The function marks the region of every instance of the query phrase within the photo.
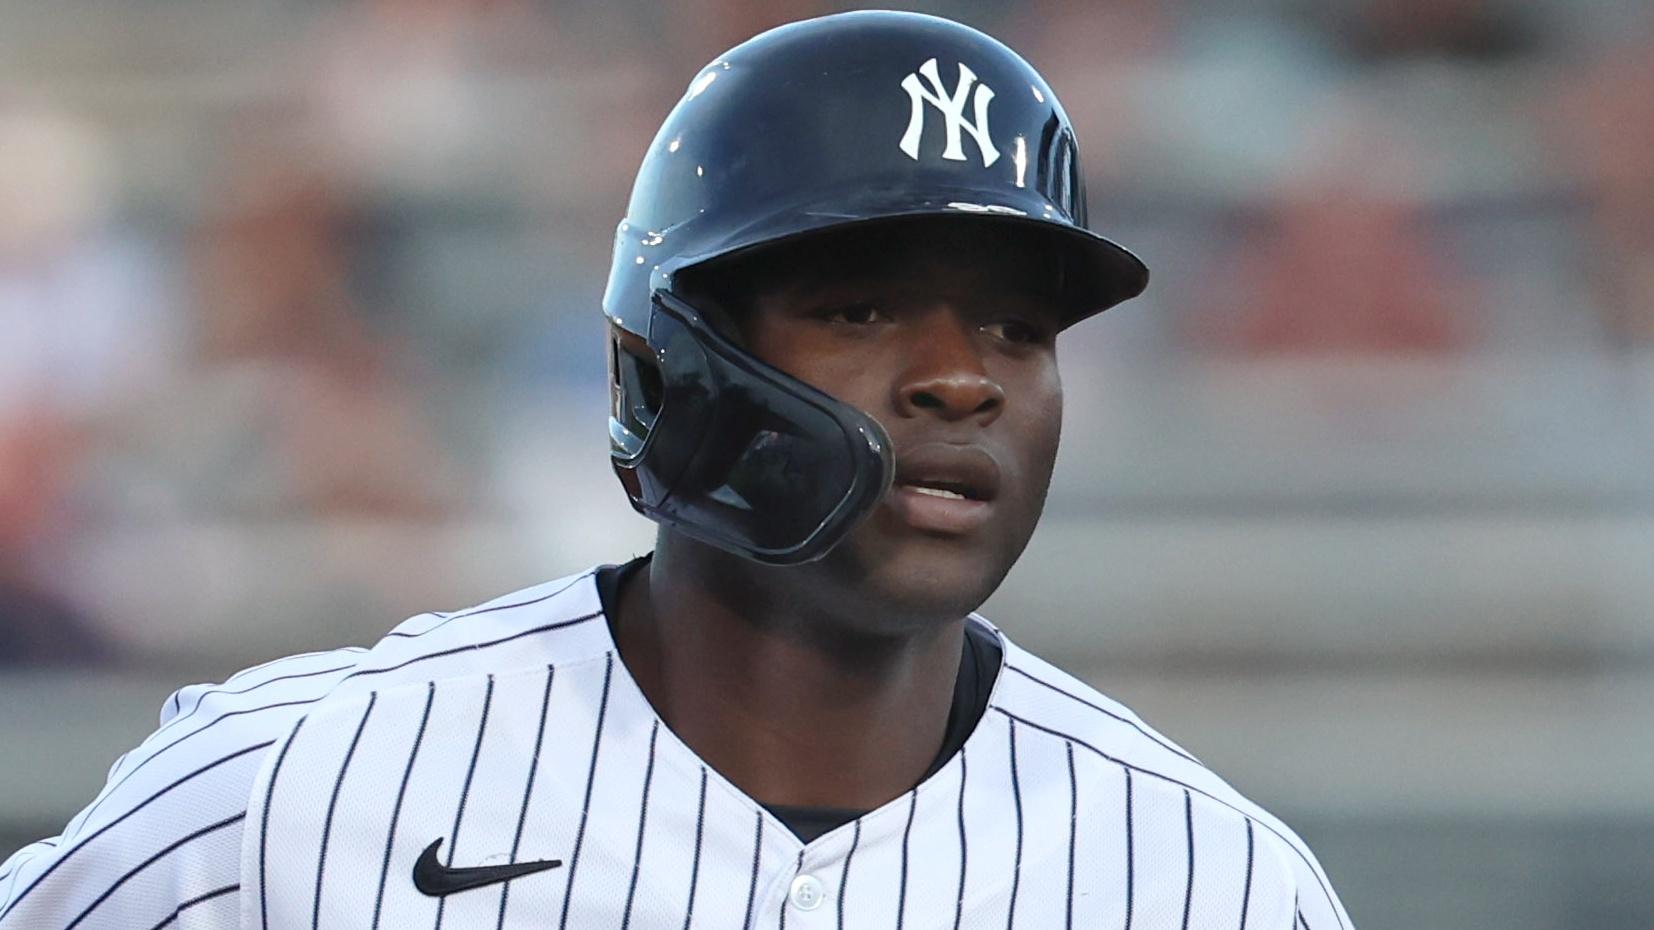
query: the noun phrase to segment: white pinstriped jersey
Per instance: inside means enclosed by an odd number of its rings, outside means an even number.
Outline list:
[[[591,571],[452,614],[425,614],[407,621],[374,646],[292,657],[241,672],[222,684],[186,687],[169,701],[158,730],[113,767],[106,789],[55,838],[22,849],[0,868],[0,929],[511,927],[732,928],[1124,928],[1128,930],[1351,930],[1351,924],[1312,854],[1293,833],[1122,707],[1000,637],[1005,657],[985,714],[960,751],[930,778],[897,799],[807,844],[703,762],[662,723],[618,661]],[[453,870],[556,858],[562,866],[435,898],[415,888],[413,863],[440,838],[439,861]]]

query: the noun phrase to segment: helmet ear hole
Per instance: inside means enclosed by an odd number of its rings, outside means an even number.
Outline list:
[[[609,356],[611,405],[610,410],[610,432],[615,454],[629,459],[640,454],[664,403],[664,380],[657,362],[643,338],[612,325]]]
[[[634,367],[643,405],[652,413],[656,414],[660,411],[664,398],[664,388],[662,376],[657,366],[650,360],[633,358],[631,363]]]
[[[612,387],[618,394],[627,396],[627,404],[634,409],[647,412],[651,418],[658,413],[664,400],[664,382],[653,353],[644,338],[616,326],[611,326],[610,363]]]

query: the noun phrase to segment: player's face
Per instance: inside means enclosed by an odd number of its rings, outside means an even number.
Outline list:
[[[746,346],[760,359],[874,416],[888,431],[895,455],[897,481],[873,514],[832,551],[818,569],[902,614],[965,613],[984,602],[1025,548],[1042,510],[1059,441],[1062,397],[1054,347],[1061,313],[1048,296],[1051,261],[1028,244],[1013,244],[969,230],[920,226],[812,240],[768,252],[760,284],[747,300],[741,323]]]

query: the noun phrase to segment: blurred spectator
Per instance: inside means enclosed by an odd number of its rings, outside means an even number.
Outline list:
[[[0,663],[87,659],[104,653],[99,637],[75,604],[64,544],[75,528],[75,480],[84,455],[103,425],[118,418],[130,398],[151,384],[167,359],[171,327],[154,266],[144,251],[121,237],[109,222],[111,205],[104,148],[99,136],[83,122],[57,112],[0,111]]]
[[[1220,267],[1198,308],[1195,341],[1222,350],[1256,354],[1292,353],[1386,354],[1447,352],[1463,348],[1469,340],[1473,294],[1432,242],[1431,232],[1417,204],[1407,197],[1407,174],[1414,170],[1397,138],[1384,136],[1383,126],[1364,126],[1357,131],[1330,131],[1331,146],[1311,147],[1308,166],[1298,171],[1268,206],[1261,230],[1245,236],[1233,254]]]
[[[349,280],[356,261],[358,203],[294,137],[292,125],[261,112],[222,154],[226,175],[208,186],[208,206],[187,234],[193,355],[183,360],[163,390],[140,404],[99,466],[107,506],[99,532],[81,540],[89,573],[140,562],[148,575],[109,577],[97,592],[122,623],[116,631],[135,653],[175,653],[200,622],[212,633],[258,584],[278,576],[281,601],[295,611],[336,611],[379,619],[402,612],[407,593],[445,582],[451,559],[436,544],[462,497],[453,461],[434,434],[395,340],[369,326]],[[212,566],[198,582],[182,583],[200,568],[196,545],[208,546]]]
[[[1142,62],[1167,53],[1175,42],[1183,4],[1180,0],[1121,0],[1106,5],[1079,0],[1035,0],[1006,18],[1007,36],[1025,37],[1039,57],[1036,65],[1046,72],[1057,74],[1080,73],[1101,66]]]
[[[359,0],[315,17],[284,61],[293,81],[295,114],[288,132],[306,132],[312,157],[352,192],[355,248],[350,274],[370,313],[394,305],[394,328],[422,358],[442,360],[445,375],[461,380],[502,373],[520,347],[545,337],[545,316],[560,313],[585,291],[563,271],[604,268],[632,174],[671,97],[659,97],[659,110],[638,104],[646,90],[660,91],[652,73],[681,36],[657,22],[676,15],[676,8],[552,5],[524,0]],[[611,19],[649,18],[652,54],[608,54],[640,39],[602,39],[617,28]]]
[[[204,398],[203,407],[226,419],[190,438],[220,464],[240,463],[215,477],[230,496],[255,513],[318,516],[345,514],[429,518],[448,511],[453,491],[451,470],[397,367],[395,344],[368,328],[350,285],[354,254],[350,233],[354,204],[306,153],[284,145],[236,145],[227,161],[233,166],[225,191],[195,231],[193,253],[200,368],[187,392]]]
[[[1570,172],[1582,179],[1589,201],[1590,268],[1586,277],[1608,315],[1607,325],[1619,337],[1633,342],[1654,343],[1654,20],[1641,35],[1605,56],[1565,89],[1549,120]]]
[[[29,417],[14,412],[8,422],[0,423],[0,665],[37,665],[45,663],[82,662],[105,656],[108,648],[89,620],[55,584],[51,569],[55,560],[62,559],[68,492],[68,476],[77,451],[72,426],[63,418],[43,411]]]
[[[1535,52],[1539,37],[1518,4],[1497,0],[1345,0],[1314,5],[1313,12],[1354,57],[1368,61],[1437,58],[1487,62],[1515,60]]]
[[[776,26],[833,12],[838,7],[819,0],[710,0],[701,4],[663,4],[658,7],[663,19],[661,33],[649,38],[682,56],[682,64],[664,72],[678,76],[690,74],[708,61],[709,56]]]
[[[1310,190],[1292,192],[1273,205],[1266,232],[1245,242],[1202,309],[1202,337],[1245,352],[1431,353],[1462,348],[1466,337],[1464,321],[1438,257],[1431,253],[1419,216],[1407,205],[1352,191]]]
[[[302,88],[302,103],[317,120],[317,137],[330,161],[366,195],[429,199],[521,195],[547,162],[600,171],[604,166],[574,156],[586,154],[579,134],[566,130],[581,122],[561,110],[562,97],[546,79],[554,63],[577,75],[576,63],[592,61],[590,50],[565,39],[552,18],[555,7],[523,0],[359,0],[318,18],[289,63]]]

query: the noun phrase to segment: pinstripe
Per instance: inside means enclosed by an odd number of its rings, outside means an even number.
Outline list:
[[[142,871],[182,846],[213,832],[244,820],[246,815],[245,811],[196,830],[189,834],[170,843],[124,873],[91,902],[72,920],[63,929],[72,930],[128,881]]]
[[[372,930],[377,930],[380,921],[389,865],[402,806],[415,762],[418,757],[434,701],[435,681],[427,683],[427,698],[422,715],[395,800],[388,829],[375,903]]]
[[[1246,818],[1247,852],[1247,859],[1245,883],[1243,889],[1243,898],[1240,917],[1239,930],[1245,930],[1247,921],[1254,866],[1254,829],[1251,818]]]
[[[50,838],[37,841],[26,846],[13,854],[14,863],[11,867],[0,873],[0,880],[10,879],[6,894],[0,896],[0,901],[9,900],[9,893],[27,864],[47,849],[53,849],[60,845],[61,839]]]
[[[701,854],[705,815],[705,804],[708,773],[706,768],[703,764],[700,769],[700,786],[696,822],[695,845],[693,854],[691,876],[683,930],[689,930],[692,920]]]
[[[312,919],[312,928],[319,928],[319,913],[326,857],[333,819],[345,776],[377,699],[377,692],[371,692],[367,706],[350,743],[336,779],[325,816],[319,850]]]
[[[464,652],[472,652],[539,634],[582,624],[600,616],[601,612],[593,612],[579,617],[558,621],[491,640],[461,645],[431,653],[419,655],[390,666],[358,670],[341,678],[340,683],[356,678],[395,671],[420,662]]]
[[[641,860],[646,830],[649,796],[654,768],[659,727],[660,722],[657,717],[652,726],[649,749],[640,804],[638,826],[634,855],[634,861],[621,928],[624,930],[629,927],[641,865]]]
[[[268,929],[268,891],[266,878],[267,872],[268,833],[271,804],[281,768],[287,755],[308,717],[301,717],[289,735],[275,761],[267,788],[261,819],[259,842],[259,886],[261,927]]]
[[[153,926],[150,930],[161,930],[178,919],[183,912],[195,906],[217,898],[227,894],[237,892],[240,888],[240,884],[232,884],[202,894],[179,904],[169,916]]]
[[[20,904],[41,882],[76,854],[108,831],[134,815],[165,794],[196,777],[218,766],[251,752],[264,749],[273,744],[273,739],[237,751],[206,764],[170,783],[63,853],[25,888],[0,914],[0,921]],[[20,876],[23,863],[16,870]]]
[[[1126,912],[1125,929],[1130,930],[1133,921],[1135,864],[1132,771],[1129,767],[1124,769],[1125,782],[1126,892]]]
[[[554,666],[548,664],[536,738],[524,789],[523,798],[508,861],[516,863],[524,830],[530,799],[532,795],[547,724],[549,705],[555,671]],[[502,886],[496,928],[503,928],[511,883],[508,879]]]
[[[349,646],[332,649],[315,651],[279,657],[260,664],[238,671],[225,680],[222,684],[228,684],[251,674],[279,665],[285,664],[303,659],[332,654],[336,652],[364,652],[369,651],[366,647],[356,646]]]
[[[960,847],[960,867],[954,924],[954,930],[958,930],[962,916],[962,906],[965,893],[965,885],[967,873],[967,837],[965,823],[965,793],[968,770],[965,749],[962,745],[959,752],[961,775],[957,812],[958,832]]]
[[[1126,725],[1163,748],[1195,764],[1200,764],[1198,759],[1150,731],[1138,722],[1114,712],[1058,686],[1037,677],[1021,668],[1008,664],[1006,668],[1039,685],[1110,718]]]
[[[487,726],[495,684],[494,674],[487,675],[483,704],[476,738],[464,781],[452,828],[447,865],[451,866],[457,853],[460,837],[460,831]],[[447,896],[439,897],[436,919],[434,927],[440,930],[444,918]]]
[[[316,651],[278,658],[233,674],[218,686],[204,690],[197,696],[189,712],[182,711],[180,695],[184,689],[180,689],[172,694],[175,710],[174,716],[162,724],[143,740],[146,744],[174,725],[190,717],[199,710],[207,697],[218,694],[241,695],[275,682],[315,676],[350,668],[351,664],[307,672],[273,677],[244,689],[232,691],[224,690],[228,685],[256,672],[319,656],[330,656],[342,652],[362,653],[369,651],[364,647],[341,647],[336,649]],[[111,773],[131,754],[126,753],[112,768]],[[89,819],[92,810],[88,810],[83,816]]]
[[[859,843],[859,838],[861,830],[861,818],[854,820],[852,842],[842,865],[841,878],[838,895],[837,930],[844,930],[844,912],[845,898],[851,861]]]
[[[785,930],[787,917],[789,899],[788,896],[783,896],[780,903],[779,908],[778,930]],[[804,849],[800,848],[795,862],[794,875],[798,875],[802,870],[802,865],[804,857]]]
[[[1078,811],[1077,796],[1077,782],[1072,743],[1065,743],[1070,792],[1070,810],[1068,840],[1066,898],[1066,927],[1073,928],[1073,910],[1077,815]]]
[[[580,820],[570,861],[564,899],[559,922],[559,930],[566,926],[573,886],[590,809],[592,790],[609,696],[615,656],[612,651],[606,654],[606,662],[598,715],[596,722]]]
[[[762,811],[756,811],[753,856],[746,907],[742,925],[743,930],[750,930],[762,847]]]
[[[511,604],[492,606],[483,606],[449,614],[432,612],[428,615],[439,617],[439,622],[417,633],[411,633],[394,630],[387,634],[385,638],[418,638],[435,631],[450,622],[499,611],[515,609],[539,604],[556,597],[594,574],[597,569],[592,569],[578,575],[554,592],[527,600]]]
[[[1189,791],[1184,789],[1187,842],[1187,866],[1188,870],[1183,919],[1182,924],[1183,930],[1188,930],[1192,901],[1192,895],[1195,873],[1195,842],[1192,805],[1192,797]]]
[[[1024,818],[1017,761],[1015,721],[1008,721],[1008,733],[1010,769],[1016,825],[1016,838],[1012,882],[1007,918],[1006,930],[1013,930],[1017,897],[1019,890],[1024,838]]]
[[[380,668],[360,669],[339,679],[334,686],[354,678],[391,672],[428,660],[464,652],[470,652],[502,644],[533,635],[578,625],[598,617],[601,613],[592,613],[580,617],[548,624],[493,640],[460,646],[410,658],[394,665]],[[199,728],[186,734],[147,757],[126,774],[118,783],[107,790],[84,816],[89,819],[92,812],[130,777],[150,762],[194,736],[227,718],[279,708],[312,704],[332,693],[331,689],[321,695],[306,699],[281,702],[264,706],[227,712]]]
[[[1244,816],[1251,816],[1238,807],[1197,787],[1155,770],[1131,764],[1111,755],[1079,738],[1012,713],[994,705],[994,710],[1031,728],[1055,737],[1071,741],[1098,756],[1115,764],[1189,790]],[[1330,903],[1333,899],[1332,894],[1307,855],[1278,830],[1265,821],[1255,821],[1273,834],[1289,847],[1309,869],[1311,875],[1315,877],[1323,895]],[[1344,924],[1333,907],[1334,915],[1343,930]]]
[[[900,879],[896,929],[901,930],[905,916],[905,904],[909,864],[909,843],[912,826],[915,818],[917,798],[917,788],[909,792],[910,805],[906,823],[904,828],[900,864]]]
[[[96,810],[134,775],[150,762],[192,737],[201,733],[225,719],[232,717],[284,707],[304,705],[314,703],[316,699],[309,699],[281,702],[254,708],[226,712],[196,730],[187,733],[143,759],[124,775],[116,783],[105,790],[80,818],[83,825],[89,822]]]
[[[17,859],[16,864],[6,871],[5,876],[0,876],[0,880],[9,879],[5,894],[0,894],[0,902],[9,900],[10,892],[15,885],[25,866],[39,855],[39,851],[30,851],[24,855],[13,854]]]
[[[344,671],[354,667],[356,663],[346,664],[327,668],[272,677],[238,690],[227,690],[222,687],[206,690],[192,705],[190,710],[172,718],[151,734],[151,738],[190,718],[200,709],[206,698],[217,695],[228,696],[235,696],[249,693],[279,682],[319,676],[335,672]]]

